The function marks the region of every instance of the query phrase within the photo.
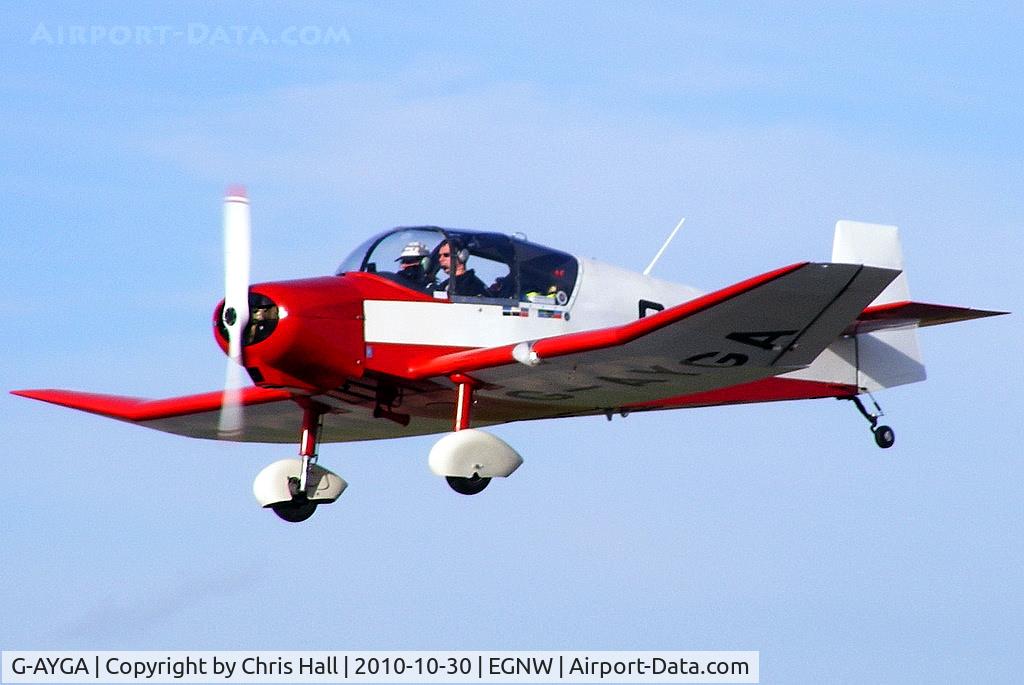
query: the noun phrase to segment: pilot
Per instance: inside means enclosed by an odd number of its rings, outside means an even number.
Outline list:
[[[429,255],[429,251],[425,244],[419,241],[412,241],[405,246],[396,261],[399,262],[399,267],[398,274],[402,277],[414,283],[421,284],[425,277],[425,271],[423,267],[424,258]]]
[[[468,259],[468,255],[457,240],[445,240],[438,249],[438,261],[439,265],[449,277],[438,285],[438,290],[446,290],[452,277],[452,260],[455,260],[454,283],[452,294],[463,296],[483,296],[487,294],[487,289],[485,285],[472,269],[467,269],[465,263]]]

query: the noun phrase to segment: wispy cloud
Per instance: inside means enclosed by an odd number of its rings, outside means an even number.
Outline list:
[[[758,238],[785,242],[789,234],[798,248],[810,229],[822,236],[820,252],[826,252],[829,227],[838,217],[852,217],[899,222],[906,219],[921,198],[958,214],[957,184],[985,185],[989,178],[960,178],[934,157],[906,154],[872,138],[850,140],[816,124],[739,124],[710,126],[637,108],[608,110],[552,97],[536,86],[512,81],[456,90],[444,85],[409,95],[403,75],[378,81],[354,81],[274,90],[247,102],[213,101],[189,117],[167,120],[136,141],[139,149],[207,181],[241,178],[309,197],[323,195],[354,211],[406,220],[454,222],[513,230],[566,230],[583,236],[589,227],[626,228],[606,245],[612,252],[628,251],[638,228],[650,230],[652,248],[683,212],[702,218],[690,224],[710,227],[724,239],[707,246],[724,256],[737,252],[736,237],[754,231]]]
[[[232,568],[208,571],[204,574],[186,574],[165,584],[158,582],[134,584],[124,593],[120,593],[113,586],[97,594],[93,607],[59,625],[53,627],[53,633],[41,642],[58,644],[71,648],[85,648],[109,644],[145,645],[178,616],[193,608],[217,603],[226,597],[232,598],[241,593],[252,593],[262,574],[255,564],[241,564],[234,560]]]

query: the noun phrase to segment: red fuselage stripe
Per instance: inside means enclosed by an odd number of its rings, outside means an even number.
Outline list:
[[[858,394],[858,387],[847,384],[775,377],[771,377],[744,384],[703,392],[626,405],[625,409],[660,409],[711,406],[730,404],[824,398],[831,397],[851,397]]]

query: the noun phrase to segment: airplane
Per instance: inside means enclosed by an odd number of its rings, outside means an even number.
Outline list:
[[[649,276],[653,262],[643,274],[534,243],[519,235],[424,226],[397,228],[375,235],[354,249],[333,275],[249,285],[250,203],[244,187],[233,187],[224,198],[225,296],[213,313],[213,337],[229,359],[224,390],[166,399],[148,399],[53,389],[17,390],[12,393],[183,436],[216,440],[298,444],[298,457],[279,460],[260,471],[252,487],[258,503],[289,523],[307,520],[319,506],[335,502],[347,487],[345,480],[317,463],[319,444],[445,433],[430,450],[427,464],[459,494],[478,495],[493,479],[511,476],[523,459],[510,445],[481,427],[517,421],[603,415],[744,403],[824,398],[849,399],[869,423],[878,447],[891,448],[896,438],[871,393],[881,389],[925,380],[925,369],[917,344],[917,328],[1003,314],[999,312],[911,301],[897,227],[844,220],[836,223],[831,262],[796,262],[709,293]],[[242,388],[243,368],[253,384]],[[872,399],[873,412],[860,397]]]

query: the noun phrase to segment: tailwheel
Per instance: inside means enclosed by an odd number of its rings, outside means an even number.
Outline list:
[[[876,444],[881,448],[886,449],[892,447],[895,441],[895,434],[893,429],[887,425],[883,425],[873,429]]]
[[[864,418],[870,423],[872,432],[876,443],[880,448],[885,449],[892,447],[895,441],[895,433],[893,429],[886,425],[879,425],[879,418],[884,414],[878,404],[868,392],[877,413],[870,412],[864,405],[860,398],[856,396],[837,398],[851,400]]]
[[[483,491],[491,481],[491,477],[480,477],[477,473],[470,477],[447,476],[446,479],[450,487],[456,492],[463,495],[472,495],[477,494]]]

